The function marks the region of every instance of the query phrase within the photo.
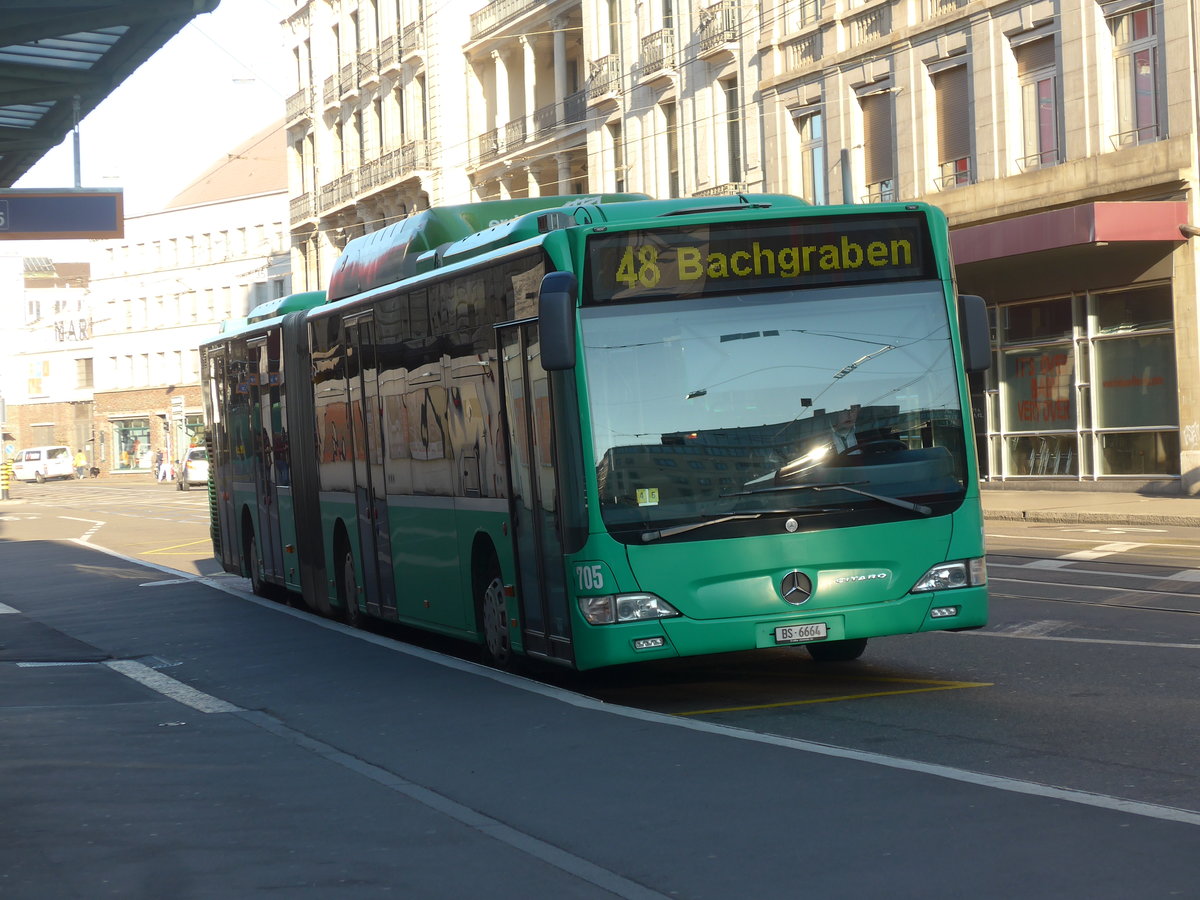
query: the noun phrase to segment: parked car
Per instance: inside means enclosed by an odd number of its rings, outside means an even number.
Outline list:
[[[192,485],[207,485],[209,473],[209,465],[207,451],[205,447],[190,447],[186,452],[177,473],[177,490],[189,490]]]
[[[65,446],[43,446],[28,448],[18,451],[13,460],[13,479],[20,481],[35,481],[39,483],[52,478],[73,478],[74,474],[71,450]]]

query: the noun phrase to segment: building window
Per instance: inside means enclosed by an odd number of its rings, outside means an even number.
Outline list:
[[[792,119],[799,141],[799,153],[791,157],[798,160],[799,170],[795,175],[796,194],[813,204],[824,204],[828,203],[827,182],[826,151],[822,110],[818,107],[792,110]]]
[[[791,34],[821,19],[823,0],[788,0],[785,7],[784,18],[784,28],[786,34]]]
[[[152,467],[153,453],[150,443],[149,419],[145,418],[121,420],[112,422],[112,444],[115,449],[112,470],[117,471],[148,470]]]
[[[893,101],[890,88],[860,96],[859,100],[863,122],[864,150],[864,167],[867,195],[863,198],[865,202],[888,202],[896,199],[893,142],[894,137],[893,120]]]
[[[607,11],[609,43],[609,55],[615,55],[620,52],[621,14],[621,5],[619,0],[607,0]]]
[[[625,169],[624,150],[622,136],[622,126],[620,121],[607,125],[613,168],[613,179],[614,190],[619,193],[625,191]]]
[[[729,183],[738,183],[742,181],[744,172],[743,167],[741,128],[741,115],[738,79],[734,77],[720,82],[725,104],[727,174]]]
[[[1022,117],[1023,157],[1017,162],[1025,170],[1053,165],[1061,161],[1059,150],[1059,119],[1056,54],[1053,37],[1045,37],[1013,47],[1021,95]]]
[[[681,187],[680,178],[679,149],[677,110],[677,103],[673,100],[660,103],[664,131],[666,155],[666,163],[668,179],[668,196],[674,198],[680,196]]]
[[[971,148],[971,108],[967,65],[958,65],[933,74],[931,78],[935,94],[938,143],[938,158],[939,170],[938,187],[943,190],[972,183]]]
[[[89,389],[94,387],[93,359],[89,358],[76,359],[76,387],[82,389]]]
[[[1156,22],[1153,7],[1149,5],[1108,17],[1107,21],[1112,34],[1115,66],[1118,132],[1112,138],[1114,146],[1118,147],[1157,140],[1159,136],[1157,88],[1158,71]]]

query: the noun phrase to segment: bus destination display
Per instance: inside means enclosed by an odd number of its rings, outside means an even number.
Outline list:
[[[595,234],[588,241],[589,291],[585,301],[592,304],[639,299],[659,299],[745,291],[832,286],[937,277],[925,218],[919,215],[896,215],[846,216],[817,219],[764,220]]]

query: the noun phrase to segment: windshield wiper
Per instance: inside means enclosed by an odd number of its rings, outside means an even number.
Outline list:
[[[643,532],[641,538],[643,542],[651,542],[661,538],[673,536],[713,525],[735,520],[752,519],[760,518],[764,513],[754,513],[752,514],[736,514],[719,517],[714,519],[673,526],[658,530]]]
[[[858,481],[856,482],[836,482],[824,484],[811,483],[792,485],[779,485],[729,493],[720,496],[725,497],[747,496],[756,494],[808,490],[819,492],[830,490],[842,490],[915,512],[925,516],[933,515],[933,511],[930,507],[898,498],[860,490],[855,486],[870,483],[869,481]]]

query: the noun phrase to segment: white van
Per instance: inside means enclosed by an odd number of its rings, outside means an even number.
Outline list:
[[[20,481],[35,481],[41,483],[50,478],[72,478],[74,474],[72,453],[67,446],[43,446],[19,450],[13,460],[13,479]]]

